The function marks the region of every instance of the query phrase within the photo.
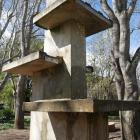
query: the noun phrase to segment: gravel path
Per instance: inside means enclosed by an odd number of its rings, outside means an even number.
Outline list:
[[[10,129],[6,130],[0,131],[0,140],[29,140],[29,130],[19,130],[13,129]]]
[[[10,129],[6,130],[0,131],[0,140],[29,140],[29,130],[19,130],[13,129]],[[119,123],[115,123],[115,127],[117,128],[117,131],[113,132],[112,131],[109,135],[109,140],[121,140],[120,136],[120,132],[119,127],[120,127]]]

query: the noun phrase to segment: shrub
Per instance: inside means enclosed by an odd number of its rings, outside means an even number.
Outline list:
[[[14,117],[14,116],[13,112],[9,109],[4,109],[0,110],[0,122],[2,123],[7,122],[13,119]]]

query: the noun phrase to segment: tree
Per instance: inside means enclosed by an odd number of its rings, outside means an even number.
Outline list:
[[[10,37],[7,37],[6,34],[7,29],[8,29],[11,22],[15,16],[16,9],[18,4],[18,1],[9,1],[9,6],[6,1],[7,0],[0,0],[0,47],[1,51],[0,66],[0,70],[3,65],[3,64],[8,62],[12,60],[12,59],[17,56],[11,56],[13,49],[13,48],[15,41],[16,35],[14,34],[15,30],[14,31],[15,24],[12,24],[12,28]],[[1,81],[0,84],[0,91],[3,90],[3,89],[9,78],[9,74],[5,74],[5,75]],[[7,51],[8,50],[10,51]]]
[[[33,26],[33,16],[38,13],[41,5],[42,0],[38,0],[32,1],[25,0],[21,1],[23,2],[20,8],[23,7],[23,13],[21,13],[21,25],[20,30],[21,28],[20,35],[20,44],[21,58],[29,54],[30,52],[31,41],[33,34],[34,29]],[[27,79],[26,76],[19,76],[19,78],[17,84],[16,94],[15,98],[16,96],[15,102],[16,100],[15,111],[15,128],[19,129],[23,129],[24,127],[24,112],[22,111],[22,107],[24,99],[24,95],[26,84]]]
[[[18,59],[27,55],[32,51],[37,50],[35,49],[40,47],[40,45],[38,44],[42,43],[41,39],[38,37],[38,33],[39,29],[33,25],[33,16],[38,13],[43,0],[30,0],[32,1],[24,0],[18,1],[12,0],[6,1],[8,0],[0,0],[0,68],[6,63],[12,62],[14,60]],[[2,91],[7,82],[7,81],[11,79],[13,86],[13,95],[15,98],[15,128],[24,128],[24,115],[22,111],[22,104],[24,99],[25,87],[27,79],[25,76],[17,76],[11,75],[6,73],[4,77],[3,75],[0,84],[0,91]],[[36,48],[33,47],[36,46]],[[39,34],[40,36],[40,31]]]
[[[137,76],[138,84],[140,90],[140,65],[138,65],[137,70],[137,74],[136,72]]]
[[[126,0],[112,0],[112,7],[108,4],[107,0],[100,0],[101,6],[103,10],[110,19],[112,20],[113,24],[112,30],[113,48],[111,52],[112,63],[113,65],[112,66],[115,72],[115,76],[116,88],[119,100],[138,100],[139,96],[138,85],[136,77],[136,69],[138,65],[138,63],[140,59],[140,49],[139,47],[132,58],[131,58],[129,53],[130,49],[130,20],[135,8],[137,1],[138,0],[130,0],[132,1]],[[140,122],[138,117],[140,116],[138,111],[125,111],[120,113],[121,114],[122,132],[122,139],[125,140],[139,140],[140,138]]]
[[[114,82],[114,74],[112,71],[110,57],[109,53],[111,49],[112,45],[110,42],[111,42],[110,33],[110,31],[105,31],[100,33],[95,36],[91,37],[90,38],[87,43],[87,59],[87,64],[92,65],[94,70],[93,73],[88,73],[86,74],[87,78],[87,86],[88,96],[89,96],[96,99],[117,99],[115,87]]]

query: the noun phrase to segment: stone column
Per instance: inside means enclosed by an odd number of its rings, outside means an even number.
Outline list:
[[[34,125],[34,127],[31,131],[31,135],[32,134],[30,138],[32,140],[108,140],[108,130],[107,119],[107,115],[99,113],[95,114],[89,113],[48,113],[41,115],[41,113],[40,112],[36,113],[36,116],[32,111],[32,123],[30,124]],[[38,122],[35,120],[38,119]]]
[[[77,99],[86,98],[87,95],[86,90],[85,69],[86,65],[86,57],[85,38],[84,27],[77,22],[75,21],[68,21],[62,25],[53,29],[54,30],[49,30],[45,31],[45,35],[44,50],[48,55],[56,57],[57,56],[63,57],[64,63],[61,65],[51,69],[46,70],[43,72],[35,73],[33,77],[33,100],[50,99],[65,99],[63,98]]]
[[[45,99],[66,99],[64,98],[75,99],[86,98],[86,86],[85,73],[86,59],[85,36],[85,31],[83,26],[76,21],[72,20],[66,22],[60,26],[57,27],[51,30],[45,30],[44,52],[51,56],[58,57],[56,56],[63,57],[64,63],[61,65],[54,68],[45,70],[34,74],[33,77],[33,92],[32,99],[33,101]],[[31,112],[31,123],[30,140],[72,140],[73,134],[68,132],[69,130],[72,132],[79,128],[79,137],[80,135],[80,126],[85,132],[88,127],[88,120],[86,114],[79,114],[75,124],[74,128],[71,127],[70,123],[74,123],[74,119],[70,118],[76,113],[70,113],[73,114],[69,116],[69,113],[58,113],[36,112]],[[48,6],[57,0],[47,0],[47,6]],[[86,140],[88,133],[85,133],[82,140]],[[76,131],[73,140],[77,140],[78,134],[76,137]],[[81,126],[83,122],[83,126]]]

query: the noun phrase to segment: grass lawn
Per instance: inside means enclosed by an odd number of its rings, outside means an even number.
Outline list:
[[[12,122],[9,122],[5,123],[0,123],[0,132],[1,130],[5,130],[8,129],[13,128],[13,126],[14,126]]]
[[[0,123],[0,131],[3,130],[14,128],[14,120],[11,120],[11,121]],[[30,123],[30,117],[29,116],[25,116],[24,119],[24,121],[25,129],[29,129]]]

